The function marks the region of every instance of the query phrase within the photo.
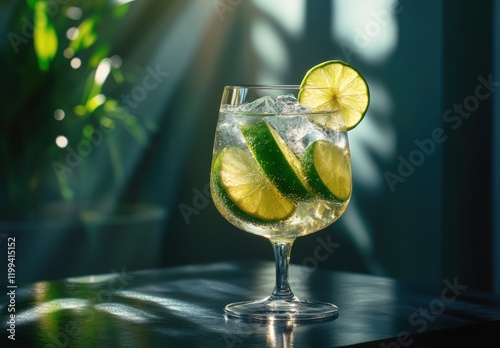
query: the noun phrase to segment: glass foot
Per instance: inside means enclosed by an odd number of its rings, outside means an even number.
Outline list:
[[[254,301],[238,302],[227,305],[224,310],[227,316],[240,319],[254,321],[271,321],[276,320],[299,321],[316,321],[336,318],[338,315],[338,307],[329,303],[317,302],[300,300],[295,297],[288,299],[274,299],[271,297],[263,300]]]

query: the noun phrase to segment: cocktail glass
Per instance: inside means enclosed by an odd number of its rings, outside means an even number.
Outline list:
[[[296,86],[228,86],[224,88],[215,135],[211,173],[211,193],[215,205],[223,217],[241,230],[262,236],[270,240],[274,251],[276,266],[276,282],[271,295],[261,300],[232,303],[227,305],[224,310],[227,316],[256,321],[289,320],[298,321],[319,320],[336,317],[339,309],[334,304],[298,299],[292,291],[289,282],[290,252],[295,239],[323,229],[333,223],[343,214],[350,200],[352,183],[348,139],[344,118],[339,111],[316,112],[298,103],[301,93],[312,92]],[[315,89],[313,93],[322,93],[322,89]]]

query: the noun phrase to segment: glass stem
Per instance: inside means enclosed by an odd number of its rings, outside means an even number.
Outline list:
[[[271,295],[270,300],[285,299],[292,299],[294,295],[291,290],[288,279],[289,277],[289,270],[290,254],[293,242],[272,242],[273,246],[274,253],[276,265],[276,280],[275,287]]]

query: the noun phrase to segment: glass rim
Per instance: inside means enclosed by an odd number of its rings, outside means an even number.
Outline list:
[[[268,95],[274,97],[278,97],[273,94],[279,94],[284,95],[289,94],[300,95],[301,92],[308,90],[312,92],[316,90],[319,91],[330,91],[332,87],[302,87],[299,85],[260,84],[243,84],[241,85],[226,85],[223,90],[223,94],[219,111],[231,112],[239,116],[262,116],[279,115],[283,116],[302,115],[323,115],[327,114],[331,115],[338,114],[342,114],[342,110],[313,110],[315,109],[280,112],[261,112],[241,110],[236,109],[240,106],[251,102],[257,99],[256,97]],[[246,99],[250,94],[253,98]]]
[[[271,90],[290,89],[296,90],[307,89],[321,90],[328,89],[332,89],[332,87],[302,87],[299,85],[291,85],[285,84],[287,85],[273,84],[242,84],[240,85],[227,85],[223,88],[226,89],[253,89],[258,90],[267,89]]]

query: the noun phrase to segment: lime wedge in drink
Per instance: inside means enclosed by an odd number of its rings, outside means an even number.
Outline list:
[[[331,60],[315,66],[308,71],[302,81],[298,99],[301,104],[309,107],[315,111],[340,111],[344,117],[347,130],[354,128],[363,118],[367,110],[369,103],[369,91],[368,86],[365,80],[358,71],[346,63],[338,60]]]
[[[314,192],[322,198],[329,200],[346,201],[351,195],[352,182],[350,162],[347,154],[342,149],[327,141],[323,140],[318,140],[309,146],[304,153],[303,162],[303,168],[307,181]]]
[[[295,205],[283,196],[271,182],[265,177],[253,156],[249,152],[236,147],[227,147],[218,155],[214,162],[212,173],[213,186],[216,193],[232,213],[247,220],[264,223],[277,221],[285,219],[292,215],[295,210]]]
[[[288,147],[284,141],[272,127],[266,121],[251,124],[241,125],[240,129],[245,139],[247,144],[265,175],[278,189],[285,197],[296,200],[305,200],[311,197],[311,190],[305,179],[302,171],[300,162],[292,151]]]

